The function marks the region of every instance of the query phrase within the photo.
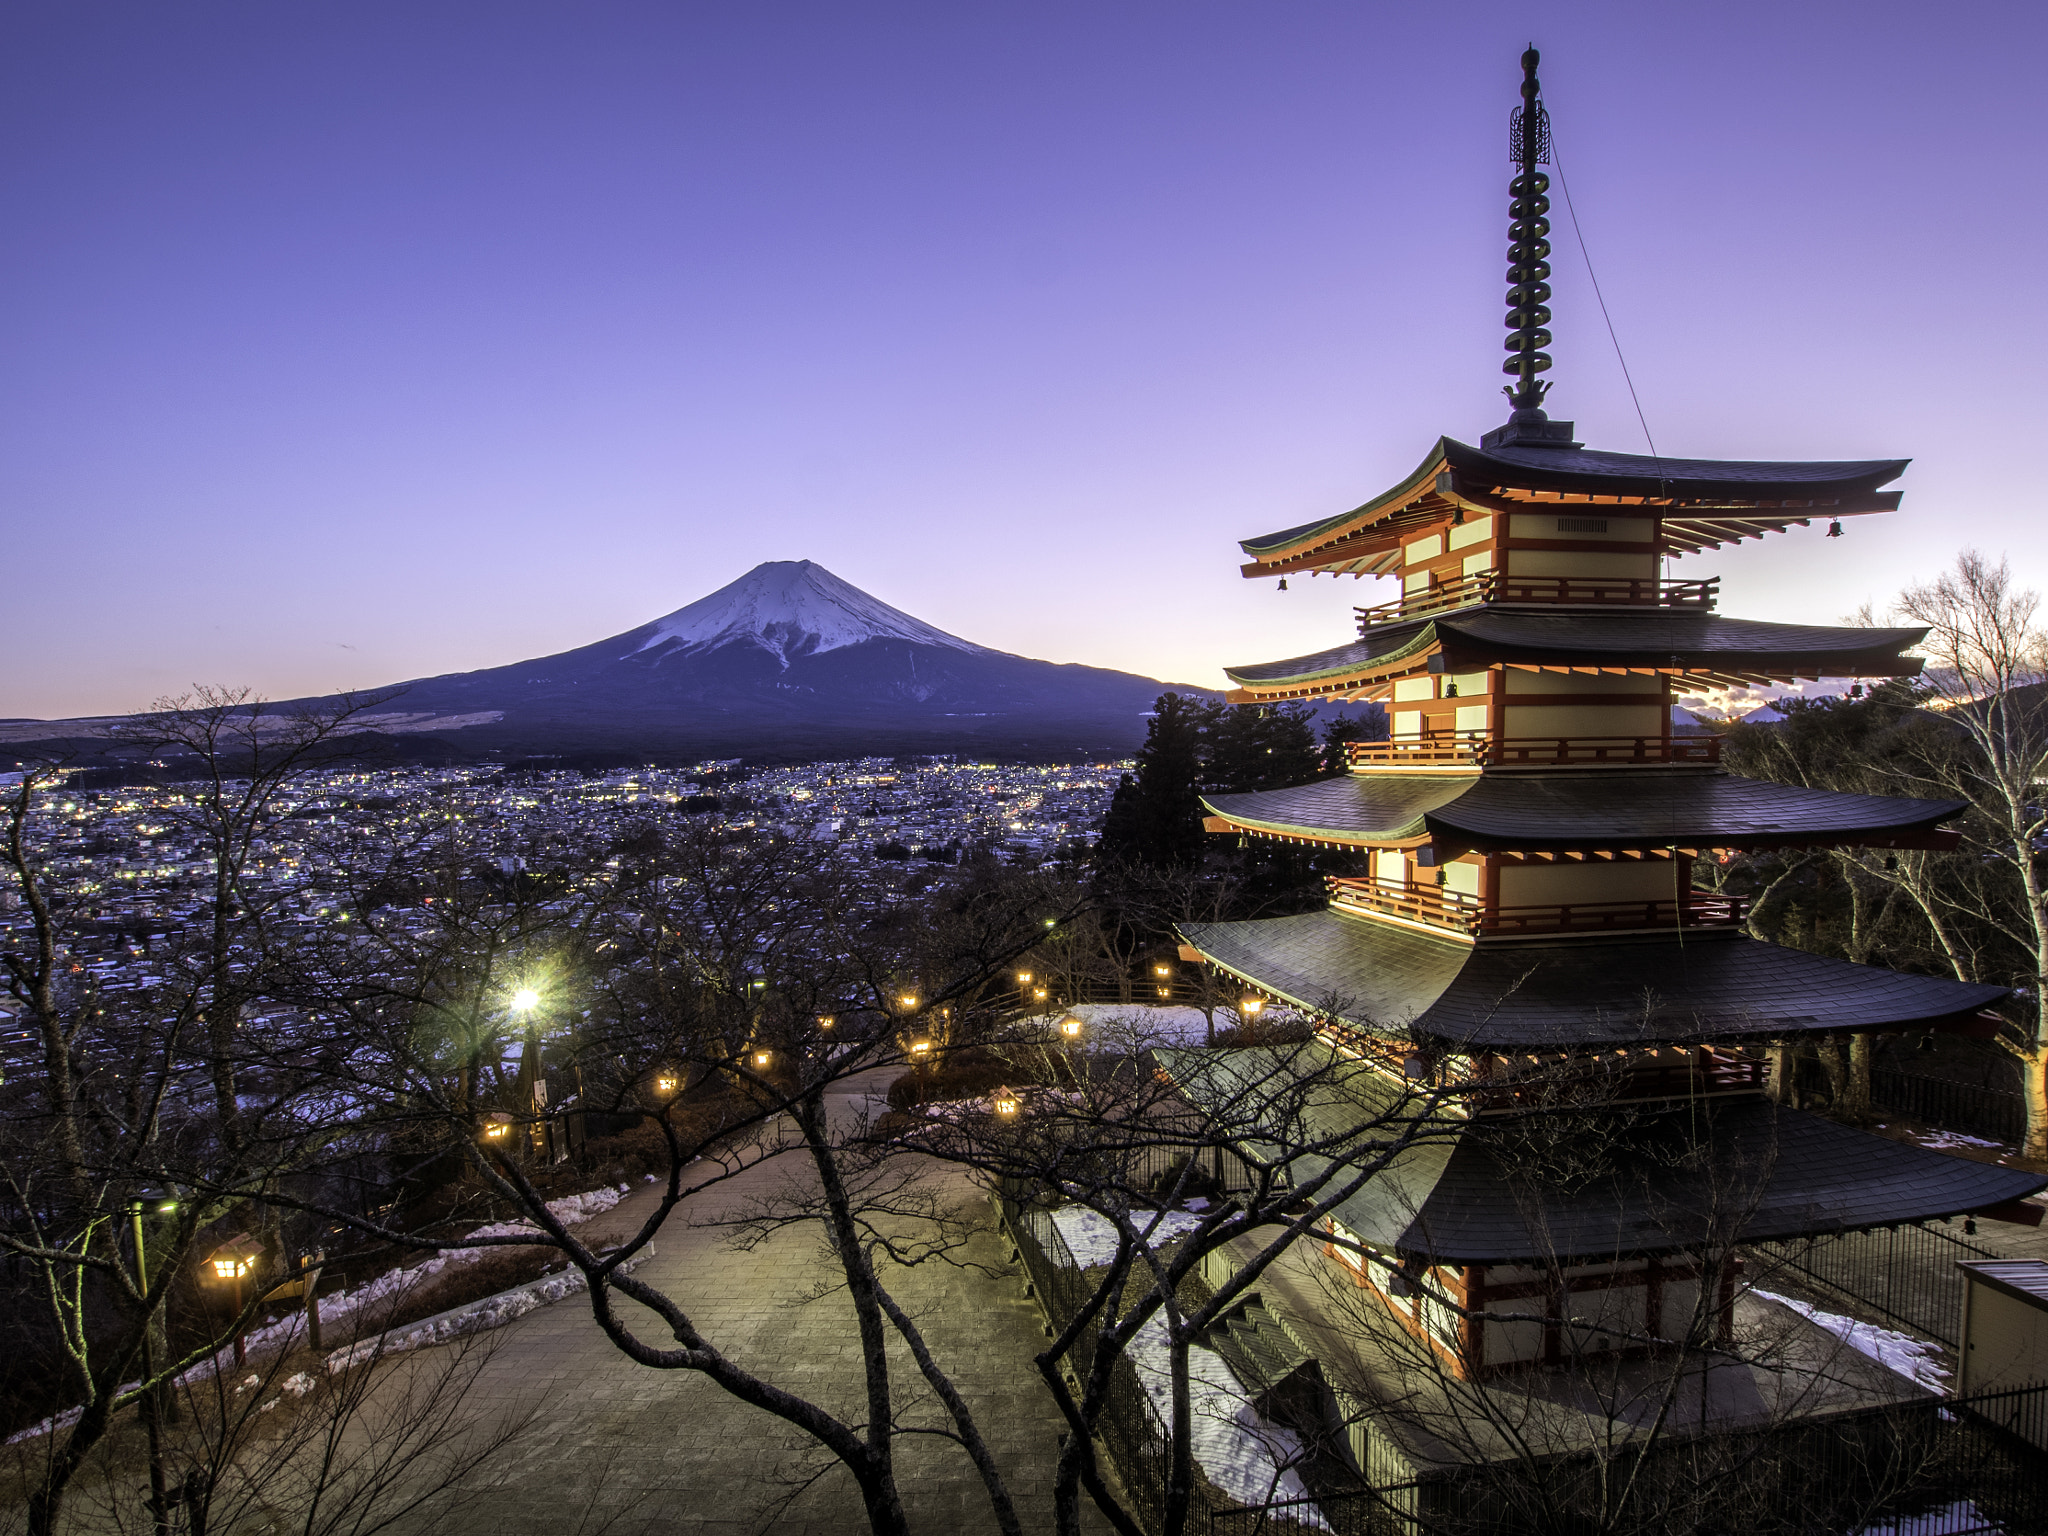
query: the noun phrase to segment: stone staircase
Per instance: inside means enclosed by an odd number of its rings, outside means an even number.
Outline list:
[[[1218,1354],[1243,1385],[1260,1417],[1294,1432],[1308,1453],[1298,1472],[1312,1495],[1320,1496],[1355,1490],[1360,1481],[1347,1452],[1348,1437],[1341,1412],[1318,1363],[1276,1313],[1254,1293],[1234,1307],[1209,1329],[1201,1342]]]

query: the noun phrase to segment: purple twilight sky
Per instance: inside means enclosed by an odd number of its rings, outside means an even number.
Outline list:
[[[1977,544],[2048,585],[2043,479],[2048,226],[2041,82],[2048,6],[2017,4],[1058,3],[246,3],[29,0],[0,14],[0,476],[7,627],[0,716],[126,711],[197,680],[290,695],[503,663],[586,643],[684,605],[766,559],[809,558],[925,620],[989,646],[1217,686],[1220,666],[1338,644],[1374,584],[1242,582],[1234,540],[1346,509],[1410,471],[1439,433],[1471,440],[1500,420],[1507,119],[1532,26],[1564,170],[1656,443],[1665,454],[1755,458],[1913,456],[1903,513],[1686,559],[1675,574],[1724,576],[1724,612],[1826,623]],[[1645,445],[1559,197],[1553,409],[1594,445],[1639,453]]]

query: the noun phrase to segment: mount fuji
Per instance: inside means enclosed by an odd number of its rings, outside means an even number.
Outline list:
[[[435,737],[459,754],[723,756],[781,760],[896,752],[980,752],[1055,757],[1126,754],[1142,741],[1153,701],[1166,687],[1211,698],[1214,693],[1091,666],[1052,663],[994,650],[942,631],[861,591],[813,561],[765,562],[723,588],[640,627],[578,649],[500,667],[410,681],[366,724],[385,733]]]

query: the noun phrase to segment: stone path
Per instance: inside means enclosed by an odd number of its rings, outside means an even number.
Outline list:
[[[465,1498],[449,1528],[493,1536],[576,1533],[754,1532],[843,1533],[867,1528],[852,1478],[807,1438],[773,1416],[738,1401],[695,1372],[655,1370],[632,1364],[599,1332],[581,1296],[529,1315],[496,1335],[497,1351],[472,1395],[480,1409],[538,1402],[540,1415],[502,1478]],[[862,1418],[865,1393],[851,1308],[838,1293],[810,1300],[807,1292],[834,1272],[813,1235],[782,1232],[747,1253],[733,1252],[721,1231],[686,1225],[677,1213],[635,1276],[682,1300],[708,1338],[745,1367],[850,1419]],[[1049,1486],[1059,1423],[1030,1359],[1043,1342],[1039,1315],[1007,1260],[1007,1250],[985,1215],[970,1254],[1007,1272],[1000,1278],[938,1265],[895,1270],[889,1283],[965,1395],[999,1461],[1027,1531],[1051,1528]],[[983,1484],[956,1443],[915,1435],[897,1441],[898,1479],[914,1532],[994,1532]],[[890,1352],[899,1401],[925,1400],[912,1423],[943,1421],[901,1343]],[[644,1217],[654,1197],[649,1185],[580,1231],[601,1239]],[[751,1171],[711,1199],[706,1215],[771,1188],[784,1174],[774,1167]],[[943,1174],[964,1202],[976,1196],[963,1177]],[[841,1101],[879,1089],[857,1079]],[[669,1339],[645,1312],[651,1343]],[[1108,1529],[1090,1507],[1090,1530]]]

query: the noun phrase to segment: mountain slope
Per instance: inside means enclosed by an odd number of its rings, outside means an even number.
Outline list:
[[[388,708],[407,717],[399,729],[431,732],[465,749],[523,753],[644,752],[665,755],[796,757],[874,752],[957,751],[1060,755],[1125,754],[1143,740],[1147,713],[1166,683],[1106,669],[1045,662],[988,649],[935,628],[874,598],[810,561],[764,563],[721,590],[641,627],[575,650],[495,668],[416,680]]]

